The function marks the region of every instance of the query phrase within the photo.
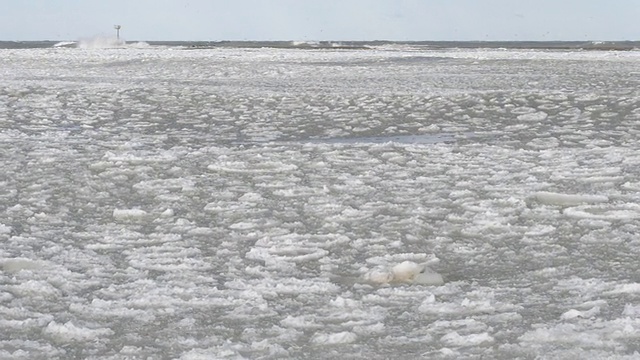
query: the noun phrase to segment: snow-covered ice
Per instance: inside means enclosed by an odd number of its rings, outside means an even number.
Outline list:
[[[388,46],[366,50],[220,49],[184,49],[168,47],[60,48],[0,50],[0,159],[0,358],[58,359],[365,358],[635,358],[640,352],[640,141],[640,54],[636,51],[567,51],[410,48]]]

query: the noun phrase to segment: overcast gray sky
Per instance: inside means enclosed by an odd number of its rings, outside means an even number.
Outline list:
[[[114,35],[113,24],[122,24],[121,36],[127,40],[391,40],[640,40],[640,0],[0,0],[0,40],[73,40],[99,35]]]

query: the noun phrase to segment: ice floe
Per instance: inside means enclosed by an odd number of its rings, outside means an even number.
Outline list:
[[[442,285],[444,282],[442,276],[424,264],[420,264],[410,261],[404,261],[404,262],[388,267],[377,267],[364,274],[364,279],[373,283],[381,284],[400,283],[405,283],[425,285]]]
[[[594,203],[598,203],[609,202],[609,197],[602,195],[576,194],[567,194],[548,192],[538,192],[534,194],[535,199],[541,203],[545,204],[556,205],[561,205],[565,206]]]
[[[0,150],[3,168],[0,191],[0,358],[171,358],[180,359],[231,358],[637,358],[640,318],[637,256],[640,250],[640,153],[637,124],[640,117],[637,78],[638,52],[448,49],[384,46],[367,49],[192,49],[107,45],[102,48],[7,49],[0,51],[3,75],[0,91]]]
[[[30,270],[32,271],[40,269],[42,266],[41,262],[29,259],[23,258],[8,258],[0,260],[0,265],[2,266],[2,270],[6,272],[11,273],[18,272],[24,270]]]

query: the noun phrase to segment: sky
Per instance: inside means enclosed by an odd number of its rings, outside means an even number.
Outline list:
[[[446,41],[491,40],[549,41],[554,40],[640,40],[640,0],[0,0],[0,40],[75,40],[96,36],[115,36],[114,24],[121,24],[121,37],[127,41],[178,40],[294,40],[303,41],[326,40],[397,40],[401,41],[440,40]]]

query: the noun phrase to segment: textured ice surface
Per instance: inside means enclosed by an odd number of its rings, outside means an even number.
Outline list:
[[[60,49],[0,50],[0,160],[0,358],[58,359],[204,358],[634,358],[640,350],[640,192],[640,86],[637,52],[580,52],[508,50],[437,50],[388,47],[363,51],[332,50],[240,49],[183,50],[172,48]],[[413,281],[424,264],[442,277],[442,281]],[[372,273],[384,281],[365,281]]]

